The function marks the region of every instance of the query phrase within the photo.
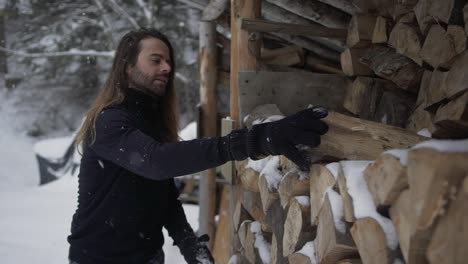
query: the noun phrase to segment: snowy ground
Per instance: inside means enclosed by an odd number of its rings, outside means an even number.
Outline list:
[[[8,130],[8,123],[0,114],[0,127],[4,129],[0,136],[0,264],[26,264],[35,263],[60,264],[67,263],[68,244],[66,240],[69,232],[71,218],[76,207],[77,189],[77,177],[66,176],[52,183],[42,186],[37,186],[39,179],[37,166],[33,151],[33,141],[28,137]],[[185,263],[177,247],[172,246],[172,241],[165,232],[166,240],[164,248],[166,255],[166,263]],[[185,211],[193,228],[198,229],[198,206],[184,205]]]

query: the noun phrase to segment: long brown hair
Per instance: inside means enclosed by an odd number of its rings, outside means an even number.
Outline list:
[[[172,69],[170,73],[166,91],[162,99],[162,112],[160,115],[162,120],[155,120],[155,122],[162,122],[162,127],[165,131],[163,139],[170,142],[174,142],[178,140],[177,131],[177,119],[176,98],[174,88],[174,80],[175,64],[173,47],[166,36],[160,32],[154,29],[147,29],[143,28],[128,33],[122,37],[117,48],[110,74],[90,109],[77,135],[75,143],[77,147],[83,143],[93,144],[96,137],[96,131],[95,126],[98,115],[104,108],[122,103],[126,96],[126,91],[129,87],[128,78],[126,70],[128,66],[134,66],[137,62],[138,56],[141,49],[140,41],[147,38],[155,38],[164,42],[169,47],[171,66]]]

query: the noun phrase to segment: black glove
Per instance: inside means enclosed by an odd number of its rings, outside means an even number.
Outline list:
[[[188,237],[177,244],[184,258],[188,264],[201,264],[201,263],[205,264],[212,263],[214,264],[214,260],[212,256],[210,251],[206,245],[209,240],[209,235],[203,235],[197,238],[197,237],[193,235]]]
[[[299,112],[274,122],[259,124],[253,126],[251,130],[244,129],[231,132],[228,136],[228,143],[231,159],[240,160],[250,157],[252,159],[257,159],[263,156],[272,155],[284,155],[296,164],[301,170],[308,171],[310,166],[310,161],[307,155],[295,146],[302,145],[313,147],[320,145],[320,136],[324,134],[328,131],[328,125],[320,119],[327,117],[328,111],[322,107],[314,107]]]

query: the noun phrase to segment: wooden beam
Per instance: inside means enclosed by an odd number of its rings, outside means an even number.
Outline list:
[[[260,53],[261,41],[259,37],[253,38],[249,38],[248,32],[244,31],[240,29],[240,18],[259,18],[261,13],[261,0],[252,0],[248,1],[244,0],[230,0],[231,18],[231,53],[230,82],[230,118],[235,121],[235,124],[238,128],[242,124],[240,118],[238,80],[238,72],[244,70],[257,70],[257,57]],[[239,180],[236,174],[233,178],[233,185],[231,191],[231,216],[235,208],[235,202],[241,198],[242,193],[238,184]],[[235,242],[236,233],[233,226],[231,226],[231,254],[235,254]],[[261,209],[259,213],[264,213]],[[247,211],[251,212],[246,208]]]
[[[217,136],[217,95],[216,91],[217,83],[217,61],[216,32],[216,25],[212,22],[200,22],[200,29],[200,95],[201,117],[203,126],[202,128],[202,136],[207,137]],[[211,237],[214,237],[215,231],[216,191],[216,169],[212,168],[207,170],[204,176],[200,178],[200,197],[199,226],[201,234],[207,234]],[[214,240],[210,240],[210,248],[212,248]]]
[[[329,131],[325,135],[321,137],[321,144],[317,147],[310,149],[309,153],[312,159],[317,161],[327,157],[333,157],[340,160],[375,160],[384,151],[388,149],[404,148],[408,148],[422,141],[427,140],[427,138],[418,135],[405,129],[364,120],[348,116],[334,112],[329,112],[329,115],[323,120],[329,125]],[[355,144],[355,142],[360,142],[360,144]]]
[[[345,29],[333,29],[322,26],[316,25],[302,25],[298,24],[284,23],[269,21],[261,19],[242,19],[241,28],[245,30],[259,32],[270,32],[283,33],[292,35],[296,35],[322,37],[344,39],[346,38],[347,32]]]
[[[229,241],[231,218],[229,214],[229,204],[230,190],[227,185],[222,190],[221,202],[219,210],[219,221],[216,230],[216,235],[214,239],[213,257],[217,263],[228,263],[230,256],[230,245],[225,241]]]

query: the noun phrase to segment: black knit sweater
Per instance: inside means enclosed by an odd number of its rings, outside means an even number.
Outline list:
[[[187,221],[181,205],[177,198],[179,194],[174,184],[174,177],[197,172],[212,167],[218,166],[231,159],[242,159],[247,157],[234,157],[229,151],[230,147],[225,145],[238,143],[238,148],[245,148],[245,131],[237,134],[238,140],[227,139],[227,137],[218,137],[165,144],[161,138],[162,131],[155,120],[158,109],[157,100],[137,91],[131,91],[122,104],[104,109],[96,120],[96,140],[91,146],[84,146],[79,176],[78,207],[73,217],[71,234],[68,238],[70,245],[69,258],[81,264],[134,263],[145,263],[162,248],[164,242],[162,227],[166,228],[176,244],[188,237],[194,237],[193,231]],[[247,153],[243,150],[238,153]]]

